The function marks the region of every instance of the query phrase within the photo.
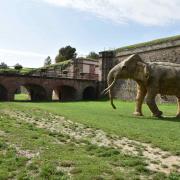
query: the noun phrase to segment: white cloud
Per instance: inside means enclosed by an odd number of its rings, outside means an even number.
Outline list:
[[[4,62],[11,66],[16,65],[14,64],[19,63],[25,67],[39,67],[43,65],[44,60],[48,55],[32,52],[21,51],[17,50],[5,49],[0,49],[0,62]]]
[[[43,1],[49,3],[53,5],[69,8],[73,8],[82,11],[91,13],[101,18],[105,19],[110,20],[117,23],[125,23],[134,22],[139,23],[145,25],[149,25],[153,26],[164,25],[172,23],[175,21],[179,21],[180,19],[180,1],[178,0],[37,0],[39,1]]]

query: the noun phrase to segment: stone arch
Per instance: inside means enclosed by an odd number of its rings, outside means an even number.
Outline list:
[[[29,99],[32,101],[46,101],[48,99],[47,96],[46,89],[42,86],[35,84],[24,84],[20,86],[23,87],[27,90],[27,91],[29,95]],[[17,91],[16,89],[15,93]],[[19,90],[19,87],[18,88]]]
[[[89,86],[85,88],[83,92],[83,100],[92,100],[96,99],[96,91],[94,87],[90,86]]]
[[[23,85],[21,86],[20,86],[15,90],[14,99],[16,101],[27,101],[31,100],[30,94],[28,89]]]
[[[72,86],[65,85],[58,87],[54,89],[53,94],[54,97],[53,98],[54,100],[65,101],[75,101],[77,98],[77,90]]]
[[[7,101],[8,99],[8,91],[4,86],[0,84],[0,101]]]

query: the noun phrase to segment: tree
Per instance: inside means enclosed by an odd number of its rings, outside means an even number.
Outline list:
[[[91,51],[93,52],[91,52],[85,57],[87,58],[94,59],[98,59],[99,57],[99,55],[95,52]]]
[[[77,56],[76,51],[76,49],[70,46],[65,46],[67,47],[63,47],[59,50],[59,54],[56,56],[55,61],[56,63],[71,59],[75,58]]]
[[[44,66],[46,66],[51,65],[52,61],[49,55],[44,61]]]
[[[2,62],[0,64],[0,69],[7,69],[8,67],[6,63]]]
[[[18,63],[14,66],[14,69],[19,70],[20,70],[24,67]]]

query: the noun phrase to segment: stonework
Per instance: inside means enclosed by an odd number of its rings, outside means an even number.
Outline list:
[[[149,62],[160,61],[165,62],[180,63],[180,36],[175,36],[177,37],[173,37],[140,44],[121,48],[115,51],[105,51],[99,53],[99,60],[95,60],[84,58],[78,58],[74,60],[69,61],[63,69],[56,66],[57,65],[43,68],[39,68],[39,70],[27,75],[0,73],[0,100],[14,100],[14,95],[21,86],[24,86],[30,95],[32,100],[52,100],[52,93],[59,100],[72,100],[93,99],[101,97],[101,93],[107,86],[106,82],[108,73],[110,69],[123,60],[132,54],[138,54],[145,61]],[[114,97],[119,99],[126,100],[134,100],[136,93],[136,83],[131,80],[119,80],[116,84],[113,91]],[[159,98],[161,102],[174,101],[174,98],[168,97],[169,98],[163,97],[164,98]]]
[[[2,75],[0,77],[0,101],[13,101],[18,88],[24,87],[27,90],[30,97],[32,101],[51,101],[53,96],[53,91],[57,96],[59,101],[72,101],[81,100],[87,98],[94,98],[96,97],[97,85],[96,81],[88,80],[81,80],[62,78],[64,79],[54,78],[47,78],[28,76],[20,76],[16,75],[12,76]],[[94,90],[94,94],[92,94],[92,90]],[[88,89],[91,88],[90,90]]]
[[[112,53],[110,50],[109,54],[109,58],[107,58],[108,56],[108,52],[101,52],[101,54],[105,54],[107,56],[101,56],[103,64],[102,67],[102,81],[104,85],[102,85],[103,87],[107,85],[105,83],[107,75],[109,71],[112,67],[120,62],[130,55],[133,54],[139,54],[141,58],[145,61],[149,62],[160,61],[165,62],[180,63],[180,35],[178,38],[171,40],[169,39],[158,44],[153,44],[153,43],[149,45],[148,44],[140,47],[139,46],[132,48],[128,49],[128,47],[126,48],[120,48],[118,52],[117,52],[112,55]],[[136,89],[136,84],[134,81],[130,80],[119,80],[116,85],[113,92],[115,98],[121,99],[124,100],[133,100],[135,99]],[[173,101],[176,99],[173,97],[167,97],[169,98],[165,100],[159,97],[160,101],[160,102],[169,101]]]

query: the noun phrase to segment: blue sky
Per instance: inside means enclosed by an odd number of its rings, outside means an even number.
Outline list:
[[[92,51],[98,52],[103,50],[114,49],[123,46],[151,40],[158,38],[176,35],[180,34],[180,0],[136,0],[136,4],[134,0],[49,0],[0,0],[0,62],[4,61],[9,65],[13,65],[18,62],[24,66],[29,67],[37,67],[42,66],[45,58],[49,55],[54,59],[58,52],[59,48],[68,45],[70,45],[76,48],[79,55],[85,55]]]

